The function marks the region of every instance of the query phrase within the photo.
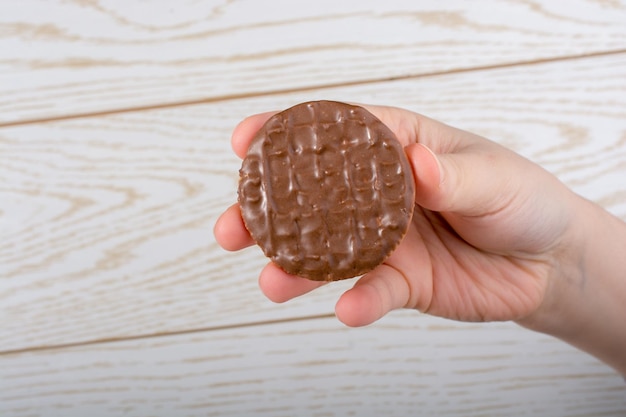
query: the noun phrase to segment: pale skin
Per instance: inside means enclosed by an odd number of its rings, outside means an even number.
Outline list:
[[[403,241],[383,264],[358,279],[353,288],[341,295],[336,304],[336,317],[348,326],[363,326],[373,323],[392,310],[402,308],[416,309],[424,313],[461,321],[514,321],[527,328],[555,336],[591,354],[626,376],[626,224],[600,207],[573,193],[555,177],[534,163],[491,141],[406,110],[390,107],[364,106],[391,128],[405,148],[416,183],[415,211],[411,225]],[[287,274],[270,262],[260,273],[259,286],[271,301],[284,302],[313,290],[323,284]],[[242,221],[238,205],[234,204],[225,211],[215,224],[214,232],[218,243],[227,250],[239,250],[254,244]],[[248,117],[233,131],[232,146],[235,153],[242,159],[254,134],[273,113],[265,113]]]

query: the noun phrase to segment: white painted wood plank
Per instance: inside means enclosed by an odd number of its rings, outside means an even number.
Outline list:
[[[254,112],[283,107],[309,99],[324,98],[395,105],[410,108],[493,138],[543,164],[577,191],[626,219],[626,55],[615,56],[315,91],[142,112],[0,129],[0,338],[3,350],[202,328],[264,320],[332,313],[335,298],[352,282],[337,283],[286,305],[272,305],[258,291],[255,276],[265,261],[256,247],[237,254],[223,253],[213,241],[211,229],[218,213],[234,200],[239,163],[230,151],[229,133],[240,119]]]
[[[102,2],[74,1],[23,0],[0,2],[0,123],[13,121],[219,97],[402,76],[622,49],[626,49],[626,2],[622,0],[607,1],[575,0],[560,2],[517,0],[504,2],[495,0],[465,1],[346,1],[320,0],[307,4],[285,0],[259,1],[154,1],[149,3],[119,0]]]
[[[462,324],[411,313],[395,314],[372,327],[348,330],[333,319],[313,320],[209,332],[0,356],[0,414],[14,417],[38,415],[67,417],[92,415],[159,416],[403,416],[407,415],[468,416],[623,416],[626,412],[626,383],[609,368],[573,348],[547,336],[534,333],[511,324]]]

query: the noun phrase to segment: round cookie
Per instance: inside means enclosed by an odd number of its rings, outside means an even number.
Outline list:
[[[415,186],[409,163],[402,147],[391,130],[364,108],[331,101],[315,101],[296,105],[271,117],[255,136],[251,143],[241,167],[238,198],[245,226],[267,257],[288,273],[318,281],[340,280],[364,274],[383,262],[397,246],[407,231],[413,213]]]

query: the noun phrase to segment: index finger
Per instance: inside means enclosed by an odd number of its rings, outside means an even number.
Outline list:
[[[255,135],[270,117],[278,112],[274,111],[272,112],[267,112],[254,115],[247,117],[237,125],[233,131],[231,139],[231,146],[236,155],[243,159],[245,156],[251,141]]]

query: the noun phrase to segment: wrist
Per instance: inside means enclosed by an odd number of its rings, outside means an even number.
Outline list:
[[[623,301],[626,290],[626,280],[624,274],[626,270],[626,225],[600,207],[576,195],[572,195],[570,226],[551,257],[553,263],[543,301],[535,312],[518,322],[522,326],[557,337],[599,358],[622,373],[626,375],[626,328],[623,324],[626,311]]]
[[[588,256],[588,246],[586,236],[587,224],[581,224],[580,219],[585,219],[583,212],[584,201],[577,201],[580,197],[572,195],[572,203],[568,207],[577,207],[569,212],[568,225],[559,240],[549,252],[546,261],[551,265],[548,269],[546,280],[546,287],[543,298],[535,311],[516,322],[524,327],[540,332],[562,337],[561,333],[568,332],[572,326],[570,314],[576,299],[580,297],[580,293],[585,284],[588,273],[585,266],[585,260]]]

